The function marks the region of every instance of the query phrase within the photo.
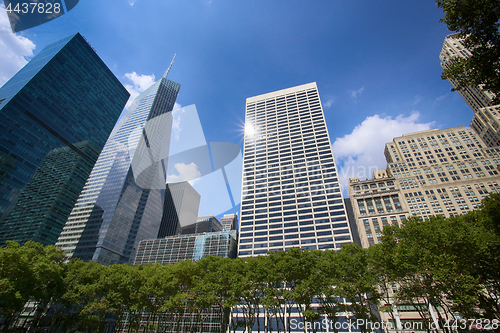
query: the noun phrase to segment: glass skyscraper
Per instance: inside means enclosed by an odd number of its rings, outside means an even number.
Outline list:
[[[46,47],[0,89],[0,247],[7,240],[14,240],[22,243],[33,240],[46,244],[54,244],[94,164],[129,96],[127,91],[81,35],[77,33]]]
[[[267,254],[268,251],[285,250],[295,246],[304,249],[338,249],[344,244],[352,242],[352,236],[349,226],[332,150],[316,83],[312,83],[253,97],[246,99],[246,110],[242,194],[239,249],[238,256],[243,257]]]
[[[145,239],[157,238],[161,222],[165,190],[167,161],[168,157],[172,124],[172,111],[181,85],[167,79],[170,66],[163,77],[140,95],[135,100],[117,123],[104,147],[56,244],[71,258],[76,257],[86,261],[93,260],[104,264],[127,263],[134,257],[138,242]]]

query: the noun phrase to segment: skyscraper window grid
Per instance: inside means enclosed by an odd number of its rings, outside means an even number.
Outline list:
[[[465,46],[462,39],[458,37],[458,34],[452,34],[445,38],[440,54],[441,66],[443,69],[447,69],[451,60],[456,57],[467,58],[471,56],[471,53]],[[459,93],[476,114],[483,107],[491,106],[494,96],[490,91],[482,89],[482,87],[472,87],[470,86],[458,91]],[[456,88],[458,83],[453,80],[448,81]]]
[[[14,240],[22,243],[32,240],[48,244],[54,244],[94,164],[129,96],[128,92],[99,57],[81,34],[77,33],[47,46],[7,82],[0,90],[0,247],[7,240]],[[57,180],[51,179],[50,167],[58,172]],[[60,160],[53,157],[58,154],[65,154]]]
[[[179,84],[167,79],[168,69],[164,76],[139,96],[135,100],[115,126],[87,182],[60,235],[56,245],[62,248],[69,258],[76,257],[86,260],[95,260],[104,264],[127,263],[133,259],[139,240],[157,238],[160,226],[165,188],[142,188],[137,183],[132,165],[135,157],[150,153],[138,144],[142,138],[146,136],[144,129],[150,119],[171,113],[180,88]],[[163,137],[170,134],[172,116],[150,130],[146,139],[152,145],[158,141],[157,135]],[[168,125],[170,120],[170,128],[162,128]]]
[[[249,98],[246,103],[245,132],[239,250],[239,257],[265,254],[270,250],[286,250],[292,247],[299,247],[303,249],[334,249],[353,241],[348,222],[326,125],[316,83],[303,85]]]

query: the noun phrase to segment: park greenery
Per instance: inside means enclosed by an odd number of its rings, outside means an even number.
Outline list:
[[[445,16],[441,21],[447,25],[449,30],[457,33],[459,38],[463,38],[465,47],[473,54],[469,58],[455,57],[443,72],[442,78],[451,80],[457,84],[456,90],[461,90],[468,86],[481,87],[494,93],[496,97],[492,104],[500,104],[500,1],[496,0],[436,0],[437,6],[443,9]]]
[[[294,249],[288,251],[271,252],[266,256],[233,259],[218,257],[207,257],[196,262],[184,261],[164,266],[157,264],[137,265],[116,264],[108,266],[76,259],[66,262],[60,249],[31,242],[21,246],[13,242],[0,249],[0,315],[4,324],[1,331],[63,331],[104,331],[113,317],[113,324],[130,332],[144,331],[181,332],[179,322],[183,313],[191,312],[198,322],[203,322],[209,309],[215,306],[228,312],[237,307],[224,322],[221,330],[243,328],[248,331],[269,332],[269,327],[263,327],[261,318],[265,317],[278,323],[278,332],[282,331],[290,312],[298,313],[304,321],[313,321],[326,317],[333,321],[340,320],[341,313],[349,313],[356,318],[373,319],[375,305],[381,311],[391,311],[385,290],[396,290],[392,301],[396,304],[414,305],[423,318],[430,318],[426,307],[418,306],[423,302],[432,304],[444,314],[459,314],[466,318],[500,319],[499,297],[500,289],[500,194],[494,194],[483,201],[481,208],[464,215],[447,218],[439,216],[424,220],[417,217],[409,218],[403,227],[388,226],[383,229],[382,243],[365,250],[353,244],[347,245],[338,251],[313,251]],[[31,322],[23,322],[18,314],[31,312]],[[194,325],[189,331],[196,332],[201,329]],[[162,320],[168,313],[171,320]]]

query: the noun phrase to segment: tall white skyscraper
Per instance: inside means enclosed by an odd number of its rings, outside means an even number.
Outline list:
[[[334,249],[352,241],[352,236],[349,226],[329,137],[317,88],[316,82],[248,98],[246,102],[246,109],[243,174],[239,251],[238,256],[243,257],[266,254],[268,251],[285,250],[295,246],[304,249]]]

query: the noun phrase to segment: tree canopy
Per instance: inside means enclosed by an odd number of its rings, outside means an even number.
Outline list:
[[[169,265],[150,264],[136,266],[119,264],[108,266],[76,259],[65,263],[61,249],[29,242],[22,246],[12,241],[0,249],[0,330],[9,331],[9,327],[54,332],[59,329],[79,331],[105,331],[112,317],[117,330],[131,331],[200,332],[208,315],[214,308],[223,313],[220,331],[240,329],[270,333],[270,327],[263,324],[272,322],[279,333],[290,327],[291,313],[297,313],[303,322],[315,323],[326,317],[334,323],[345,319],[346,313],[357,319],[374,320],[374,308],[391,313],[392,305],[414,305],[424,319],[430,317],[430,305],[443,310],[437,312],[442,322],[451,314],[459,314],[466,318],[500,318],[500,308],[496,295],[500,295],[500,194],[493,194],[483,201],[481,208],[464,215],[447,218],[439,216],[424,220],[412,217],[400,228],[388,226],[384,228],[382,242],[366,250],[350,243],[337,251],[301,250],[294,247],[288,251],[271,252],[266,256],[233,259],[218,257],[207,257],[196,262],[184,261]],[[35,304],[32,322],[22,322],[16,316],[29,300]],[[304,324],[304,332],[316,332],[316,326],[307,328]],[[396,290],[388,300],[387,289]],[[40,316],[48,311],[51,316]]]

